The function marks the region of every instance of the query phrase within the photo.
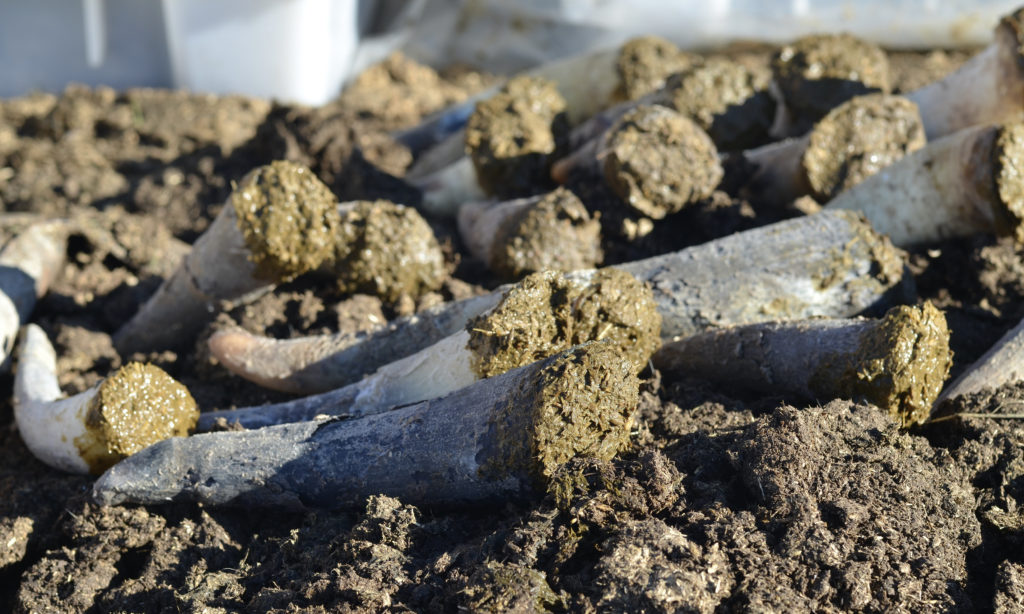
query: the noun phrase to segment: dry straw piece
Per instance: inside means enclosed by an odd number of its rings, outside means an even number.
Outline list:
[[[171,437],[183,437],[195,426],[199,413],[188,389],[155,366],[131,362],[106,378],[98,386],[64,399],[57,380],[55,352],[44,331],[32,323],[24,328],[14,386],[14,406],[15,422],[26,445],[39,460],[55,468],[68,472],[99,474],[115,463],[158,441]]]
[[[105,505],[128,503],[152,504],[184,500],[262,508],[359,508],[368,496],[383,493],[415,505],[502,504],[542,492],[556,468],[576,455],[609,460],[627,445],[637,405],[639,384],[632,365],[608,345],[597,343],[568,350],[552,357],[478,382],[447,396],[356,420],[319,420],[244,431],[210,433],[161,442],[109,469],[93,486],[93,500]]]

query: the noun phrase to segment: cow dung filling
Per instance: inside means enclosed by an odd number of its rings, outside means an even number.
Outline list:
[[[1024,241],[1024,178],[1024,122],[1015,122],[1003,125],[996,139],[993,154],[994,172],[1000,210],[996,212],[997,230],[1001,234],[1014,236],[1019,244]]]
[[[608,460],[627,447],[638,403],[639,381],[632,365],[612,343],[590,343],[550,361],[520,385],[494,419],[496,448],[480,469],[483,475],[498,478],[521,471],[530,475],[536,490],[543,492],[556,470],[567,461],[578,456]]]
[[[73,442],[92,473],[98,475],[114,464],[152,444],[170,437],[187,435],[197,422],[199,414],[196,403],[187,388],[156,366],[132,362],[119,369],[100,384],[97,393],[88,406],[84,420],[87,431]]]
[[[500,277],[507,280],[517,280],[528,274],[544,270],[568,271],[595,267],[603,259],[600,222],[591,216],[581,201],[569,189],[559,188],[505,219],[495,233],[491,247],[489,266]]]
[[[565,111],[566,103],[553,82],[535,77],[522,76],[511,79],[498,94],[479,103],[467,122],[465,144],[475,169],[478,183],[486,193],[504,199],[536,193],[540,187],[550,184],[549,169],[551,162],[563,155],[569,128]]]
[[[834,109],[819,122],[810,134],[808,146],[803,155],[802,166],[814,196],[820,202],[827,202],[843,191],[857,184],[910,153],[923,148],[926,143],[924,127],[916,104],[903,97],[883,94],[874,94],[855,98]]]
[[[589,282],[574,281],[559,272],[545,271],[528,276],[511,289],[491,312],[475,318],[466,326],[471,336],[467,346],[473,353],[473,368],[478,377],[490,377],[536,361],[589,341],[609,341],[622,357],[628,360],[636,374],[648,364],[650,356],[660,345],[661,318],[651,289],[625,271],[607,268],[594,272]]]
[[[796,126],[808,128],[834,108],[856,96],[878,92],[890,92],[891,80],[888,59],[884,51],[878,46],[848,34],[809,35],[781,48],[772,58],[773,73],[787,107],[796,118]]]
[[[642,36],[627,41],[620,49],[616,64],[616,70],[619,77],[619,86],[614,98],[621,101],[635,100],[662,87],[670,75],[687,69],[702,62],[702,58],[698,55],[682,51],[674,44],[663,38],[655,36]]]
[[[879,324],[865,331],[854,354],[826,359],[811,380],[812,390],[823,395],[866,400],[889,411],[894,420],[904,427],[924,422],[929,416],[934,402],[943,387],[952,364],[952,353],[949,346],[949,331],[944,315],[929,302],[919,307],[900,306],[890,309]]]
[[[705,132],[694,122],[678,112],[659,106],[640,106],[620,119],[606,137],[599,155],[605,179],[610,189],[633,210],[644,216],[657,220],[709,197],[724,175],[715,145]]]
[[[672,108],[691,119],[705,130],[719,150],[732,151],[752,148],[770,141],[769,132],[774,120],[776,104],[768,89],[772,77],[768,71],[755,72],[735,61],[725,58],[712,58],[702,65],[695,65],[668,78],[657,102]]]
[[[431,227],[414,209],[383,200],[371,201],[357,201],[343,209],[337,234],[333,269],[340,291],[347,293],[362,293],[376,296],[389,303],[395,303],[405,296],[415,299],[425,292],[439,289],[447,275],[443,254]]]
[[[288,161],[276,161],[251,171],[232,194],[230,200],[258,278],[279,281],[286,281],[320,266],[334,252],[334,238],[339,220],[336,199],[327,186],[307,168]]]

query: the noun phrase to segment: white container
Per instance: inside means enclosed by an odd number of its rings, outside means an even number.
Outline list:
[[[349,69],[358,41],[358,0],[162,0],[169,53],[175,86],[195,91],[222,94],[241,94],[315,105],[323,104],[338,94]]]

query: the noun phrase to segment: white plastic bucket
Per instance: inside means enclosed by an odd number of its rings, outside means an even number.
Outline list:
[[[354,0],[163,0],[164,17],[174,85],[194,91],[222,94],[241,94],[316,105],[325,103],[337,94],[347,74],[358,40],[358,3]]]

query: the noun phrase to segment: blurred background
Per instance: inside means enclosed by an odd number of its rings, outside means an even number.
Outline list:
[[[436,67],[459,61],[502,74],[595,48],[611,46],[638,34],[658,34],[687,49],[705,48],[739,40],[779,43],[815,31],[846,31],[891,48],[964,47],[985,45],[999,16],[1015,8],[1020,0],[683,0],[671,3],[660,0],[31,0],[0,0],[0,98],[20,95],[36,90],[59,92],[71,82],[120,88],[137,86],[175,87],[210,93],[237,93],[316,105],[334,98],[349,77],[395,50]]]

